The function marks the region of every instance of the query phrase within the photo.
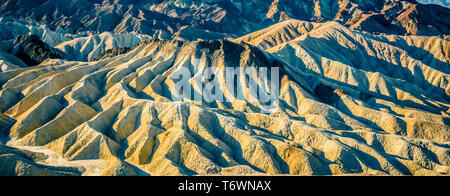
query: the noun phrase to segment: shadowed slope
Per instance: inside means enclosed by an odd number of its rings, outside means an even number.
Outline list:
[[[215,39],[225,37],[241,36],[277,23],[292,19],[316,22],[336,21],[350,28],[376,34],[419,35],[433,35],[444,36],[450,33],[448,18],[450,14],[450,9],[436,5],[423,5],[414,0],[373,0],[369,1],[355,0],[269,0],[259,1],[237,0],[193,0],[127,1],[106,0],[102,1],[78,0],[6,0],[0,3],[0,16],[36,21],[41,21],[53,30],[63,30],[71,34],[87,32],[102,33],[106,31],[117,33],[134,32],[160,38],[174,38],[190,40],[205,39]]]
[[[268,51],[278,54],[279,58],[247,44],[237,44],[226,41],[211,41],[189,42],[148,39],[135,47],[125,54],[88,63],[54,60],[47,61],[36,67],[0,73],[0,97],[2,114],[11,117],[10,139],[7,144],[13,146],[39,146],[50,150],[71,161],[91,159],[106,160],[103,175],[147,174],[156,175],[207,175],[211,174],[234,175],[283,174],[306,175],[352,174],[403,175],[432,175],[449,173],[449,133],[448,102],[441,96],[427,96],[426,86],[433,92],[440,93],[447,87],[444,79],[448,77],[447,68],[441,66],[434,60],[419,62],[400,48],[404,43],[383,37],[373,37],[353,32],[340,25],[334,24],[307,32],[287,43],[272,42],[275,47]],[[170,80],[176,68],[185,67],[195,74],[200,73],[207,67],[215,67],[223,71],[226,67],[280,67],[280,107],[270,114],[260,113],[262,104],[247,97],[243,100],[230,102],[209,102],[188,100],[177,102],[172,99],[174,82]],[[405,70],[409,68],[420,74],[406,75],[388,71],[387,68]],[[431,56],[445,58],[449,54],[433,52]],[[407,46],[412,47],[423,45],[415,42]],[[329,53],[318,50],[329,47]],[[246,86],[245,82],[236,84]],[[381,71],[375,74],[373,69]]]

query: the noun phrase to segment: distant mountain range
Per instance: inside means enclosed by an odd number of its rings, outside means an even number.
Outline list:
[[[191,34],[198,34],[200,39],[215,39],[226,37],[238,37],[269,26],[285,20],[292,19],[315,22],[336,21],[350,28],[373,33],[379,33],[405,35],[450,35],[449,25],[450,9],[439,6],[419,4],[416,0],[271,0],[264,1],[256,0],[159,0],[155,1],[121,0],[7,0],[0,4],[0,17],[12,17],[25,20],[38,21],[47,25],[54,31],[64,31],[68,33],[92,32],[101,33],[107,31],[118,33],[134,32],[161,38],[167,38],[194,39]]]
[[[0,0],[0,176],[79,175],[132,176],[196,175],[450,175],[450,9],[439,5],[425,5],[413,0],[104,0]]]

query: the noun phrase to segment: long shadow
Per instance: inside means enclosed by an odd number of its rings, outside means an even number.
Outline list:
[[[360,136],[353,137],[347,134],[347,137],[350,137],[357,140],[365,145],[366,145],[372,148],[376,148],[382,157],[386,159],[393,167],[401,172],[405,175],[411,175],[410,171],[409,170],[406,166],[396,159],[397,157],[394,155],[392,155],[385,153],[383,147],[372,146],[368,145],[364,138],[357,138]],[[368,166],[369,168],[381,171],[384,171],[382,166],[380,162],[375,157],[360,150],[356,148],[351,147],[346,144],[339,141],[340,144],[345,146],[349,148],[353,153],[354,156],[358,158],[361,162]],[[359,169],[363,169],[359,166],[358,167]],[[329,133],[335,135],[337,135],[334,133]],[[362,139],[361,141],[359,140]]]
[[[263,171],[250,163],[243,157],[243,150],[240,144],[234,137],[227,133],[225,129],[220,126],[216,126],[212,129],[211,129],[216,137],[223,142],[232,149],[233,154],[232,157],[235,161],[242,165],[246,165],[250,167],[256,171],[265,173]],[[218,125],[219,119],[216,115],[211,115],[212,121],[211,119],[211,124],[214,125]]]
[[[383,171],[384,171],[379,161],[374,157],[362,151],[355,148],[351,148],[355,153],[355,155],[359,157],[361,161],[371,168],[376,170]],[[402,174],[407,175],[412,175],[408,168],[406,166],[396,159],[387,154],[382,153],[383,157],[395,168],[402,172]]]
[[[311,37],[307,40],[314,43],[317,47],[325,47],[334,52],[323,52],[317,51],[313,48],[308,48],[313,52],[331,60],[340,62],[361,70],[368,72],[378,72],[395,80],[391,84],[404,91],[427,103],[426,99],[420,98],[423,96],[429,97],[443,102],[450,103],[450,96],[446,95],[445,90],[435,86],[426,81],[424,76],[421,70],[416,68],[413,73],[408,69],[403,67],[369,55],[369,54],[347,48],[342,46],[334,40],[328,40],[321,38],[313,38]],[[424,108],[419,104],[414,104],[409,101],[400,101],[395,97],[389,97],[376,92],[368,91],[357,86],[353,86],[342,82],[327,78],[331,82],[364,92],[381,99],[390,100],[401,105],[403,105],[419,109],[426,109],[428,112],[430,107],[436,109],[433,113],[437,111],[445,111],[449,108],[438,107],[432,104],[427,104],[428,108]],[[366,48],[355,41],[354,42],[358,48]],[[360,74],[366,82],[369,81],[366,75]],[[418,86],[422,92],[422,93],[416,91]],[[316,59],[320,65],[321,63],[321,59]],[[332,48],[328,46],[338,46],[338,48]],[[372,46],[368,47],[375,51]],[[406,81],[410,83],[410,84],[401,82]],[[376,62],[375,66],[372,62]],[[420,81],[416,81],[418,77]]]
[[[426,50],[418,47],[412,46],[407,43],[405,39],[397,39],[393,42],[384,37],[376,37],[369,34],[365,34],[360,32],[353,32],[355,33],[364,36],[368,36],[372,39],[392,45],[403,49],[407,52],[409,56],[416,60],[421,61],[434,69],[438,70],[446,74],[450,74],[450,69],[449,62],[445,62],[435,58],[433,54]],[[450,59],[447,59],[447,61],[450,61]]]
[[[1,145],[5,145],[7,142],[11,140],[10,135],[10,131],[11,127],[17,122],[14,120],[12,120],[9,124],[3,127],[0,127],[0,143]]]

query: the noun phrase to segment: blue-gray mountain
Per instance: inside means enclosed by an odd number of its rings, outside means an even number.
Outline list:
[[[449,8],[450,6],[450,1],[448,0],[419,0],[418,2],[425,4],[432,4],[441,5],[441,6]]]
[[[11,17],[42,22],[49,25],[52,30],[63,30],[70,33],[85,32],[95,32],[100,33],[107,31],[118,33],[135,32],[162,38],[179,37],[210,39],[231,36],[241,36],[288,19],[294,19],[317,22],[321,22],[334,20],[350,28],[375,33],[381,33],[405,35],[446,35],[450,34],[449,25],[450,9],[435,5],[423,5],[414,0],[263,0],[158,0],[152,1],[126,0],[1,0],[0,5],[0,17]],[[193,37],[183,34],[198,35]]]
[[[344,175],[450,175],[450,68],[449,9],[438,5],[422,5],[415,1],[383,0],[245,0],[159,0],[149,1],[101,0],[0,0],[0,116],[0,175],[108,175]],[[278,94],[279,104],[269,113],[265,112],[266,101],[255,99],[249,88],[266,89],[268,82],[252,74],[228,84],[225,77],[196,80],[211,67],[224,74],[230,68],[259,68],[279,67],[279,72],[267,73],[272,81],[279,81],[278,90],[269,92]],[[205,93],[205,86],[215,83],[214,92],[231,101],[185,99],[181,102],[174,98],[178,81],[177,70],[188,69],[195,79],[182,83],[196,95]]]

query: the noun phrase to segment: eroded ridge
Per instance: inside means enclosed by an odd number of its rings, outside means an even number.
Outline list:
[[[252,175],[275,174],[310,175],[356,174],[371,175],[425,175],[448,174],[450,170],[449,122],[448,113],[448,69],[441,60],[448,60],[447,49],[441,58],[437,52],[424,56],[430,60],[417,60],[418,54],[410,54],[406,45],[400,43],[408,37],[396,42],[388,37],[378,37],[355,33],[335,23],[332,29],[323,27],[301,34],[298,38],[286,40],[265,51],[244,43],[238,44],[226,41],[206,41],[188,42],[151,39],[144,41],[125,54],[93,62],[74,62],[59,60],[49,60],[36,67],[19,69],[0,73],[0,106],[1,114],[0,123],[7,146],[38,146],[51,151],[68,161],[95,160],[106,161],[100,174],[107,175]],[[178,67],[186,67],[193,73],[201,73],[206,67],[215,67],[222,70],[228,67],[275,67],[280,67],[280,105],[277,111],[267,114],[258,112],[261,104],[246,99],[233,102],[198,102],[192,101],[176,102],[171,99],[172,74]],[[336,50],[338,55],[346,52],[343,48],[358,49],[359,54],[347,58],[324,51],[318,51],[319,45],[331,44],[324,48]],[[448,42],[437,38],[419,38],[425,42],[436,41],[448,48]],[[315,35],[329,37],[316,40]]]

